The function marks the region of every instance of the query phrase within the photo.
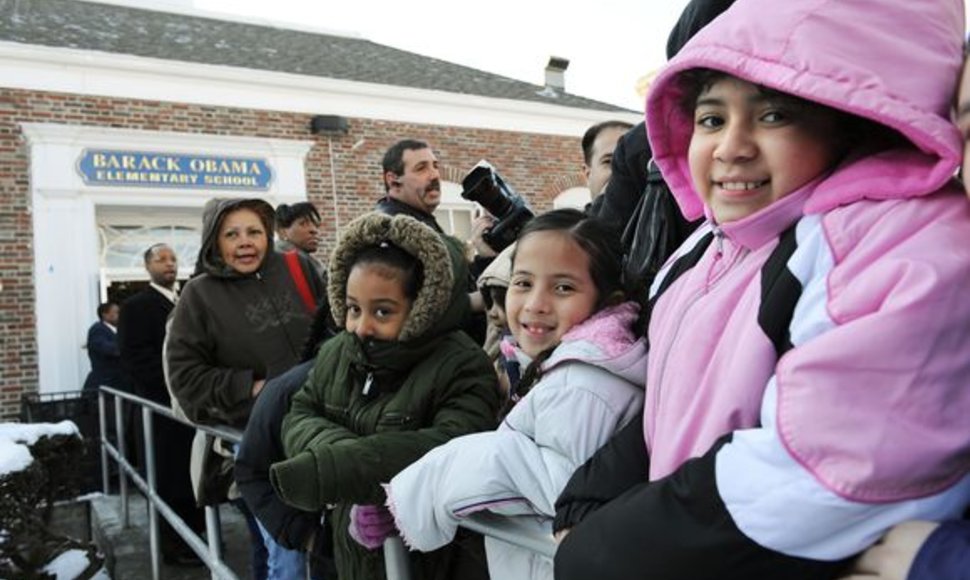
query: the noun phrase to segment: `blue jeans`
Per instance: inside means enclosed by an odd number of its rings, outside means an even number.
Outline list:
[[[278,544],[261,523],[256,520],[263,538],[263,542],[268,554],[267,565],[268,569],[267,580],[301,580],[306,578],[306,554],[299,550],[289,550]]]
[[[261,526],[258,521],[246,505],[242,498],[230,501],[241,513],[244,517],[246,522],[250,537],[251,545],[251,553],[250,570],[253,580],[269,580],[268,572],[268,561],[267,548],[262,538],[261,530]]]

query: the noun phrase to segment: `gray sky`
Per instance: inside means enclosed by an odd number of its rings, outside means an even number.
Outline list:
[[[491,0],[487,3],[456,0],[421,0],[417,2],[372,0],[195,0],[195,6],[202,10],[247,16],[329,31],[355,32],[375,42],[541,85],[549,55],[570,59],[565,81],[568,92],[641,111],[644,103],[635,90],[637,80],[664,63],[666,37],[688,0],[593,0],[585,2],[565,2],[561,0]]]

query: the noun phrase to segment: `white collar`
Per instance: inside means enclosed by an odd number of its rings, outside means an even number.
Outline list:
[[[150,282],[150,286],[160,293],[171,302],[174,304],[177,302],[179,286],[178,280],[174,283],[172,288],[166,288],[152,281]]]

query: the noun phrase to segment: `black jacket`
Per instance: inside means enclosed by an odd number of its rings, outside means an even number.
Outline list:
[[[749,539],[738,529],[717,492],[714,473],[716,452],[730,440],[730,435],[723,437],[703,456],[689,460],[671,476],[647,483],[649,463],[643,438],[642,421],[633,420],[573,475],[556,503],[555,530],[570,529],[555,555],[555,579],[560,580],[617,580],[642,577],[647,570],[650,577],[671,580],[744,580],[777,578],[778,570],[784,569],[786,579],[809,580],[833,578],[844,569],[845,561],[826,562],[793,557],[762,547]]]
[[[647,138],[645,123],[641,121],[622,136],[615,147],[611,164],[611,176],[604,193],[596,198],[587,211],[588,214],[606,221],[616,231],[622,232],[633,214],[639,199],[643,193],[647,182],[647,168],[652,155]]]
[[[170,405],[170,398],[165,382],[162,364],[162,349],[165,337],[165,323],[175,305],[154,288],[149,287],[126,300],[120,310],[118,337],[122,365],[131,381],[136,394],[164,405]]]
[[[154,288],[150,287],[134,295],[124,302],[120,312],[118,338],[122,363],[136,395],[169,407],[171,401],[165,382],[162,363],[162,350],[166,332],[166,321],[175,305]],[[158,416],[153,420],[156,472],[164,475],[157,479],[157,492],[194,530],[204,529],[204,513],[195,507],[189,476],[191,447],[195,430],[180,423]],[[171,540],[171,533],[163,526],[163,543]]]

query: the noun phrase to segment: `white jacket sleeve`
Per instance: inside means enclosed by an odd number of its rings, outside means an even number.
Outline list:
[[[620,388],[628,393],[623,398],[603,397],[588,388],[568,388],[569,367],[588,367],[584,365],[568,365],[560,383],[551,374],[517,405],[498,431],[463,436],[433,450],[392,479],[387,488],[389,506],[404,540],[411,548],[426,551],[437,549],[451,541],[455,534],[459,519],[475,512],[486,510],[508,515],[529,514],[551,517],[554,513],[554,502],[572,473],[638,410],[642,391],[609,373],[602,372],[611,389]]]

